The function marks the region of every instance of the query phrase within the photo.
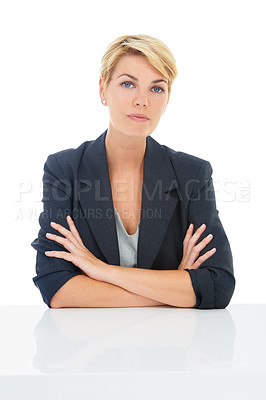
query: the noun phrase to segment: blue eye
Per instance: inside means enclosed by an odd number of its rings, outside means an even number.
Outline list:
[[[153,92],[157,93],[160,93],[164,91],[161,87],[155,87],[152,89],[157,89]]]
[[[131,87],[128,85],[132,85],[132,83],[130,82],[123,82],[122,85],[127,88]]]
[[[122,86],[126,88],[131,88],[133,85],[133,83],[128,81],[125,81],[121,83],[121,87]],[[157,94],[164,92],[164,89],[161,87],[153,87],[152,90],[155,93],[159,93]]]

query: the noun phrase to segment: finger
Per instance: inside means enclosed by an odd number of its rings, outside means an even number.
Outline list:
[[[214,235],[210,234],[207,236],[199,243],[193,248],[193,252],[194,251],[199,254],[207,245],[208,244],[210,243],[213,238],[213,236]]]
[[[73,255],[70,253],[69,253],[62,251],[46,251],[45,254],[46,256],[51,257],[59,258],[64,259],[67,261],[68,261],[72,262],[73,258]]]
[[[187,249],[188,243],[191,238],[193,233],[194,225],[191,223],[188,228],[183,242],[183,252],[185,253]]]
[[[208,259],[214,254],[215,254],[216,250],[216,248],[213,248],[197,259],[197,261],[192,265],[191,269],[197,269],[202,263]]]
[[[55,234],[47,233],[46,236],[49,240],[52,240],[62,245],[68,250],[72,252],[74,250],[75,246],[74,244],[67,239],[56,235]]]
[[[210,234],[206,237],[199,243],[195,246],[191,248],[191,246],[187,252],[187,264],[192,266],[197,259],[200,253],[210,242],[213,238],[213,236],[214,235]]]
[[[68,214],[67,219],[67,221],[71,231],[74,236],[78,242],[81,246],[85,246],[84,245],[78,231],[75,226],[74,222],[70,216]]]
[[[199,239],[202,234],[206,228],[206,224],[202,224],[196,231],[193,235],[189,241],[188,246],[188,251],[190,252],[194,246],[195,246]]]
[[[76,244],[78,243],[75,237],[74,237],[72,232],[65,228],[61,225],[54,222],[51,222],[50,224],[52,228],[56,230],[62,234],[66,238],[73,243]]]

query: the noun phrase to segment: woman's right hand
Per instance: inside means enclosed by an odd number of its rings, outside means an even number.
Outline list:
[[[204,224],[199,227],[193,235],[194,225],[190,224],[183,242],[183,257],[179,266],[177,270],[192,269],[197,269],[202,263],[213,255],[216,251],[215,247],[209,251],[208,251],[199,257],[199,254],[213,238],[213,234],[210,234],[197,244],[200,237],[206,228],[206,225]]]

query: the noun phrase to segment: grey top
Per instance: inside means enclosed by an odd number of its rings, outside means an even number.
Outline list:
[[[118,212],[114,206],[115,214],[115,218],[117,233],[119,250],[120,258],[120,266],[129,267],[135,267],[137,264],[137,251],[139,231],[139,227],[140,221],[138,224],[137,231],[133,235],[129,235],[126,230],[122,222]]]

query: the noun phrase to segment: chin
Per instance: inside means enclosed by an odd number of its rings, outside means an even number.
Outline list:
[[[150,134],[150,130],[144,127],[136,126],[137,127],[127,126],[119,126],[121,127],[116,126],[115,129],[117,131],[126,136],[133,137],[145,137],[149,135]]]
[[[113,129],[123,135],[130,137],[143,138],[148,136],[152,133],[155,128],[151,129],[153,128],[150,126],[146,126],[148,125],[147,123],[145,127],[145,123],[141,124],[133,122],[134,123],[118,123],[116,124],[112,123],[112,129]]]
[[[124,130],[126,133],[132,136],[141,136],[141,137],[145,136],[145,137],[150,135],[154,129],[152,129],[152,127],[147,124],[143,123],[144,124],[134,123],[133,124],[127,125]]]

